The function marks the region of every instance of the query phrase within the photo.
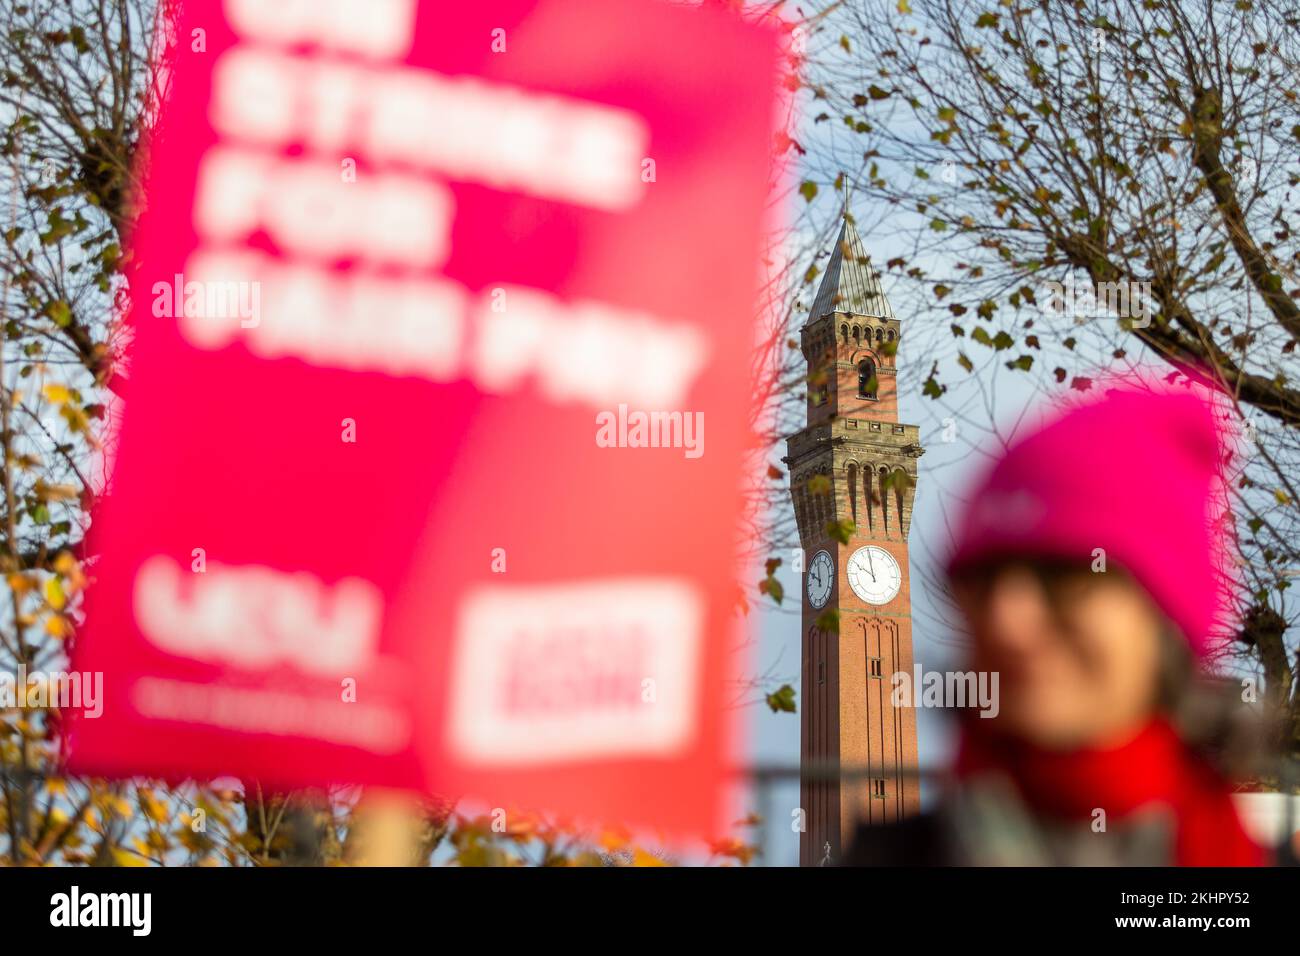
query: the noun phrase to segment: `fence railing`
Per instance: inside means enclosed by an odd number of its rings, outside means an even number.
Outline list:
[[[802,765],[760,764],[732,769],[733,776],[752,783],[758,821],[755,826],[759,865],[772,865],[771,834],[774,826],[783,825],[788,818],[780,815],[773,816],[774,806],[773,790],[778,784],[835,781],[845,783],[880,777],[883,770],[877,766],[843,766],[833,761],[814,761]],[[1300,760],[1284,759],[1268,762],[1256,768],[1255,779],[1276,780],[1277,789],[1262,792],[1277,795],[1282,805],[1282,833],[1288,835],[1277,848],[1277,864],[1282,865],[1300,865],[1295,836],[1300,827]],[[919,766],[888,771],[890,776],[902,776],[920,781],[925,805],[930,805],[936,798],[932,787],[944,788],[953,785],[953,773],[947,768]]]

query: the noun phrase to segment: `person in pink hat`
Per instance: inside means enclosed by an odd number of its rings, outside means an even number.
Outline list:
[[[1198,672],[1227,626],[1230,566],[1220,480],[1224,449],[1210,404],[1188,391],[1174,392],[1121,383],[1086,404],[1062,411],[1049,423],[1014,443],[978,483],[960,520],[947,570],[952,593],[970,628],[974,670],[999,675],[996,717],[963,710],[955,779],[935,811],[890,827],[860,827],[845,864],[904,863],[1091,865],[1255,865],[1263,862],[1263,852],[1246,835],[1230,798],[1230,783],[1203,754],[1182,720],[1199,685]]]

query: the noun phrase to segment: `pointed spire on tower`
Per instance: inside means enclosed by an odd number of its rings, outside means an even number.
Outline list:
[[[846,192],[845,212],[840,232],[825,270],[823,278],[807,321],[813,321],[831,312],[845,312],[887,319],[895,318],[891,307],[884,294],[878,275],[872,267],[862,242],[847,211],[847,196]]]

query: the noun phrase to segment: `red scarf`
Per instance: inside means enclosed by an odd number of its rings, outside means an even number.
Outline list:
[[[1227,783],[1185,745],[1174,729],[1163,720],[1153,720],[1129,742],[1113,748],[1054,752],[992,734],[976,719],[966,725],[955,769],[960,778],[991,770],[1004,772],[1016,785],[1029,807],[1041,815],[1069,819],[1088,819],[1096,807],[1103,807],[1113,821],[1147,805],[1158,802],[1171,808],[1176,818],[1175,862],[1181,866],[1260,866],[1264,861],[1263,851],[1247,836],[1231,801]]]

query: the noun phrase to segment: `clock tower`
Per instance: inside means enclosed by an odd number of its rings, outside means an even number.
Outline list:
[[[787,462],[805,569],[802,578],[802,656],[801,757],[803,764],[867,772],[847,779],[805,778],[800,786],[805,828],[801,838],[800,865],[839,862],[857,822],[892,822],[919,810],[919,780],[907,773],[918,765],[915,711],[892,706],[892,674],[913,671],[908,537],[921,446],[918,427],[898,422],[896,361],[902,331],[847,213],[800,339],[808,370],[807,426],[787,440]]]

